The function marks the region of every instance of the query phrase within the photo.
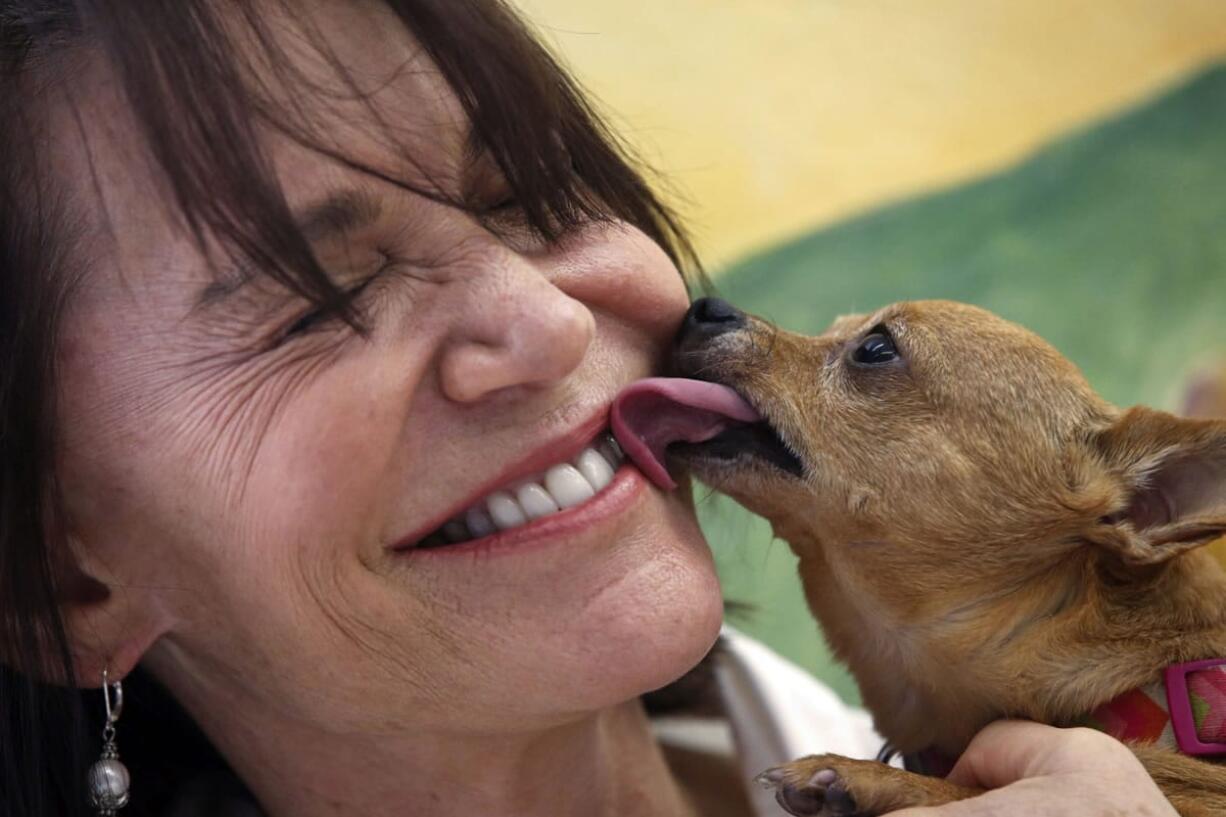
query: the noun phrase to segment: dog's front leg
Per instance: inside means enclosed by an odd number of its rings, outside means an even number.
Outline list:
[[[873,817],[907,807],[939,805],[981,794],[981,790],[958,786],[940,778],[922,776],[873,761],[855,760],[836,755],[818,755],[800,759],[766,771],[756,779],[761,785],[775,789],[778,802],[788,812],[799,817]]]

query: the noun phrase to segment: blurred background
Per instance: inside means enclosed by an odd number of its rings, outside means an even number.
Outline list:
[[[1226,0],[515,0],[637,153],[660,172],[660,186],[691,228],[722,296],[797,331],[820,332],[834,316],[903,299],[939,297],[978,303],[1039,332],[1075,361],[1108,400],[1181,410],[1190,382],[1226,361]],[[804,606],[790,553],[762,521],[714,495],[699,504],[729,598],[752,606],[732,622],[816,673],[849,700],[858,699],[852,681],[831,660]]]

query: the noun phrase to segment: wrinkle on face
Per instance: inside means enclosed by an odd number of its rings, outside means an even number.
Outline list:
[[[334,347],[324,354],[283,355],[281,360],[265,361],[259,367],[250,367],[239,377],[223,371],[219,383],[208,378],[197,380],[184,385],[182,398],[194,411],[179,413],[182,423],[176,431],[192,442],[184,452],[203,467],[203,471],[218,483],[227,485],[226,496],[228,502],[241,502],[262,444],[278,417],[290,402],[299,398],[340,352]]]
[[[59,464],[80,546],[105,559],[107,586],[141,588],[141,604],[161,606],[169,629],[145,656],[146,663],[209,729],[230,730],[224,747],[239,755],[266,739],[273,758],[286,744],[272,729],[291,722],[337,739],[391,731],[428,744],[429,730],[511,730],[600,710],[678,675],[718,627],[719,597],[711,560],[685,500],[651,493],[599,535],[581,531],[547,555],[446,567],[388,552],[387,545],[470,497],[488,479],[603,411],[621,385],[656,372],[687,302],[681,279],[663,251],[640,231],[620,223],[590,225],[554,245],[476,212],[413,194],[400,179],[378,178],[274,132],[268,136],[271,157],[291,210],[341,188],[377,196],[379,216],[314,250],[339,285],[374,276],[355,302],[371,331],[363,335],[334,320],[282,341],[283,330],[313,305],[264,279],[204,308],[195,307],[219,270],[167,212],[146,164],[126,149],[118,123],[114,133],[95,132],[88,162],[79,149],[62,169],[68,174],[95,162],[101,183],[86,208],[115,222],[108,235],[92,222],[100,258],[69,310],[63,349],[63,444]],[[506,184],[489,162],[471,159],[470,132],[435,72],[401,70],[390,85],[418,83],[394,103],[371,92],[387,116],[413,120],[403,131],[413,163],[370,136],[381,129],[358,116],[363,104],[326,108],[330,137],[360,161],[403,177],[425,168],[412,182],[473,186],[494,200]],[[549,327],[556,346],[588,345],[543,379],[461,407],[441,393],[433,375],[447,343],[480,337],[495,345],[519,331],[508,352],[520,363],[548,351],[524,324],[551,321],[559,298],[587,323]],[[116,124],[102,109],[82,121]]]

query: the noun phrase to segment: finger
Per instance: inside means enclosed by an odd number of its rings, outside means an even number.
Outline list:
[[[1033,813],[1025,809],[1028,804],[1024,803],[1019,807],[1017,803],[1011,803],[1007,800],[998,803],[999,798],[990,797],[993,793],[989,793],[965,800],[957,801],[938,806],[915,807],[887,813],[881,817],[999,817],[999,815],[1013,815]]]
[[[1035,802],[1025,797],[1019,798],[1009,793],[998,791],[992,791],[969,799],[956,801],[937,806],[914,807],[887,813],[881,817],[994,817],[1022,815],[1038,813],[1034,807],[1045,805],[1052,808],[1053,802]],[[1053,810],[1042,812],[1052,817],[1065,812]],[[1086,817],[1080,810],[1071,813]]]
[[[1019,780],[1050,772],[1053,757],[1059,755],[1067,761],[1067,752],[1062,751],[1069,731],[1029,721],[998,721],[987,726],[974,738],[948,777],[950,781],[965,786],[992,789],[1003,787]],[[1059,771],[1072,771],[1067,765],[1062,765]]]
[[[1025,791],[1019,791],[1015,788],[994,790],[965,800],[956,801],[939,806],[911,808],[889,813],[882,817],[995,817],[1042,814],[1046,817],[1105,817],[1109,811],[1093,811],[1090,804],[1066,793],[1044,789]],[[1123,814],[1118,810],[1111,810],[1110,814]]]

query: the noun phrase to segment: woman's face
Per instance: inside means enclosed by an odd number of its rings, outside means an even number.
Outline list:
[[[250,713],[252,727],[286,719],[343,731],[508,730],[558,723],[667,683],[700,659],[716,635],[722,608],[711,559],[685,494],[661,494],[627,465],[607,489],[572,509],[470,545],[426,549],[409,545],[491,494],[577,456],[606,429],[608,406],[621,386],[654,372],[688,301],[680,277],[663,252],[640,232],[623,225],[590,226],[556,246],[347,168],[272,133],[267,142],[291,208],[317,216],[307,230],[327,271],[347,287],[364,287],[357,300],[370,332],[363,338],[339,320],[305,319],[311,305],[262,279],[220,287],[200,253],[170,216],[105,72],[96,72],[73,89],[87,138],[65,126],[56,149],[78,205],[94,215],[99,247],[63,322],[60,474],[73,540],[85,569],[111,590],[106,600],[80,605],[69,618],[86,661],[123,666],[140,655],[206,724],[218,705]],[[332,9],[316,20],[334,49],[413,153],[406,163],[360,102],[331,100],[314,112],[344,153],[413,182],[492,206],[506,190],[493,163],[470,153],[465,118],[450,90],[421,57],[405,68],[406,39],[383,14]],[[300,68],[341,87],[322,59],[299,48]]]

